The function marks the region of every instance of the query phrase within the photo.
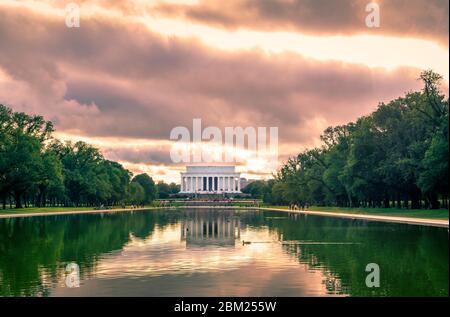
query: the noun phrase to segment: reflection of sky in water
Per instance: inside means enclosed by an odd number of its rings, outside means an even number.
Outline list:
[[[190,210],[182,210],[44,217],[0,221],[0,264],[0,295],[51,296],[308,296],[341,294],[355,296],[448,296],[448,229],[391,224],[324,217],[313,217],[281,212],[214,210]],[[367,263],[378,263],[382,271],[380,289],[368,289],[365,283]],[[79,265],[81,277],[79,288],[68,288],[65,284],[65,266],[73,261]]]
[[[138,238],[131,236],[131,241],[120,250],[102,256],[98,263],[92,276],[81,282],[81,287],[76,289],[66,289],[62,282],[51,294],[56,296],[79,295],[130,295],[205,296],[303,296],[325,295],[330,292],[327,282],[331,277],[319,270],[310,270],[306,264],[300,264],[296,258],[286,252],[278,241],[277,236],[264,227],[258,228],[241,228],[240,239],[232,246],[206,245],[186,248],[186,240],[182,239],[182,222],[162,228],[156,228],[152,235],[145,239]],[[241,240],[253,242],[243,245]]]
[[[186,241],[180,241],[180,225],[168,227],[162,231],[157,229],[152,237],[146,240],[142,240],[133,238],[131,242],[125,246],[119,255],[115,254],[109,255],[102,259],[97,268],[97,277],[113,277],[119,275],[139,276],[143,275],[177,274],[222,271],[232,270],[248,264],[256,260],[261,268],[276,265],[283,268],[287,266],[292,267],[298,266],[298,262],[292,259],[277,245],[269,243],[255,243],[243,245],[238,241],[234,247],[224,247],[209,246],[186,249]],[[265,229],[257,231],[247,231],[240,237],[247,241],[265,241],[272,240],[276,241],[276,237],[271,237]]]

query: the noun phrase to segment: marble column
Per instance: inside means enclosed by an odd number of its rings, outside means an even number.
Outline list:
[[[218,218],[217,221],[217,237],[220,238],[221,236],[221,229],[220,231],[221,227],[221,218]]]
[[[197,177],[195,176],[193,176],[193,192],[196,193],[197,191]]]
[[[204,230],[203,221],[201,218],[200,222],[201,230],[201,238],[203,241],[204,237]]]

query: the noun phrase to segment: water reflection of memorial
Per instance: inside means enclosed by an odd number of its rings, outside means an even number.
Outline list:
[[[233,211],[213,211],[202,210],[196,211],[186,212],[185,217],[182,222],[181,227],[181,240],[186,242],[186,247],[199,247],[212,245],[215,246],[223,246],[234,247],[236,239],[240,239],[240,220],[238,215]]]

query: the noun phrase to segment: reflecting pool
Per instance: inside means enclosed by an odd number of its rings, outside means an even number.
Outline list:
[[[286,212],[215,209],[182,209],[172,210],[120,212],[0,219],[0,296],[448,296],[448,229],[304,215]],[[374,262],[380,267],[380,288],[369,288],[366,284],[366,265]]]

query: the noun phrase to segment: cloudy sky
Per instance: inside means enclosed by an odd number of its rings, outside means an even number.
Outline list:
[[[171,162],[170,151],[173,142],[168,138],[173,127],[186,126],[192,131],[192,119],[200,118],[204,127],[279,127],[279,163],[307,148],[319,144],[320,133],[328,126],[346,123],[374,110],[380,101],[388,101],[409,91],[421,88],[418,75],[422,69],[432,69],[444,75],[444,91],[448,92],[449,66],[449,0],[378,0],[380,11],[380,27],[369,28],[366,24],[368,0],[231,0],[223,1],[201,0],[40,0],[0,0],[0,102],[18,111],[41,114],[54,122],[58,139],[83,140],[101,148],[106,158],[119,161],[134,173],[147,172],[157,180],[178,181],[178,174],[185,166]],[[268,177],[273,170],[263,162],[247,161],[238,167],[245,177],[254,178]],[[80,9],[80,27],[66,27],[68,3],[77,3]]]

